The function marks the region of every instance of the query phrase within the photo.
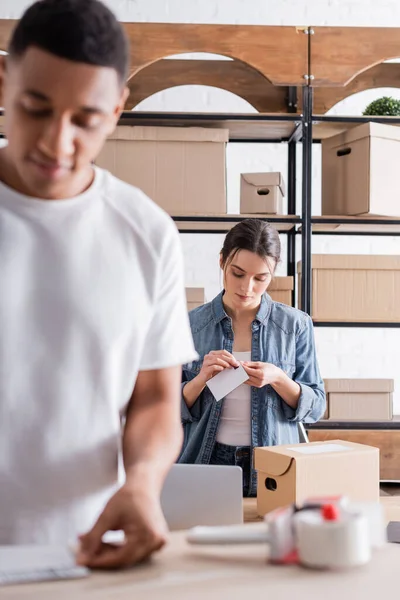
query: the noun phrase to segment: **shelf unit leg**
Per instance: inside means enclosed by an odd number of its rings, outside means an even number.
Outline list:
[[[302,166],[303,177],[302,182],[302,262],[301,285],[301,308],[307,313],[311,315],[312,283],[311,256],[311,237],[312,233],[311,216],[312,171],[312,120],[313,88],[308,85],[303,87],[303,136],[302,145],[303,149]]]
[[[296,170],[297,146],[296,141],[290,141],[288,144],[288,214],[296,215]],[[294,285],[292,293],[292,305],[295,306],[296,298],[296,231],[295,226],[287,233],[287,275],[293,277]]]

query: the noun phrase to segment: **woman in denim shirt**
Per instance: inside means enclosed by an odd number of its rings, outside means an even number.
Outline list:
[[[247,219],[238,224],[227,233],[220,256],[220,263],[224,278],[224,290],[210,302],[191,311],[189,315],[193,337],[199,360],[183,366],[182,401],[181,410],[184,433],[184,442],[179,461],[183,463],[240,465],[243,470],[243,492],[245,496],[255,495],[257,482],[252,459],[253,447],[299,443],[297,423],[301,421],[314,422],[321,418],[325,410],[325,393],[316,357],[312,322],[309,316],[301,311],[272,300],[266,292],[280,258],[280,242],[278,232],[267,223],[256,219]],[[205,383],[222,370],[236,367],[240,361],[250,378],[218,403]]]

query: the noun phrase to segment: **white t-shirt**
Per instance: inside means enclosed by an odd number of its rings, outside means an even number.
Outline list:
[[[225,397],[216,437],[216,441],[220,443],[232,446],[251,446],[251,429],[250,425],[251,415],[251,387],[246,384],[241,384],[234,390]],[[247,352],[233,352],[233,356],[239,361],[251,361],[251,351]]]
[[[196,359],[187,313],[183,279],[182,256],[178,233],[171,219],[140,191],[96,167],[94,183],[83,195],[68,200],[46,201],[25,197],[0,183],[0,544],[19,543],[63,543],[91,527],[116,487],[121,436],[121,419],[131,395],[139,371],[170,367]]]

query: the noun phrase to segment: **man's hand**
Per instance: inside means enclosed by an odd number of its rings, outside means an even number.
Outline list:
[[[80,537],[80,549],[77,556],[77,563],[92,568],[113,568],[126,567],[144,560],[164,545],[167,538],[167,526],[161,508],[157,493],[134,487],[125,484],[110,500],[91,531]],[[105,533],[113,530],[123,530],[125,534],[125,543],[121,545],[103,543],[102,538]]]

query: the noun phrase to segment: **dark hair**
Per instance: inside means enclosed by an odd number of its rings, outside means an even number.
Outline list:
[[[256,219],[245,219],[233,227],[227,234],[221,251],[222,265],[224,267],[233,260],[238,251],[243,250],[247,250],[256,254],[265,259],[270,258],[274,259],[277,265],[280,259],[281,249],[280,239],[278,232],[269,223]]]
[[[8,51],[11,57],[21,58],[30,46],[34,46],[62,58],[73,61],[97,66],[110,67],[116,70],[122,83],[126,81],[128,68],[128,43],[123,28],[114,15],[104,4],[97,0],[39,0],[27,9],[15,27],[9,45]]]

